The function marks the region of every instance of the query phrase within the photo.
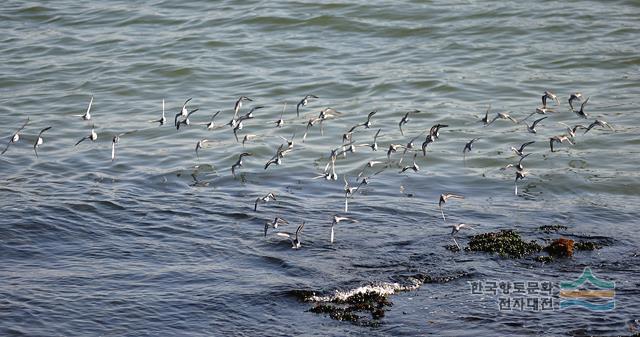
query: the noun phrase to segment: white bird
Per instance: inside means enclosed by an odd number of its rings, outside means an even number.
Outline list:
[[[209,123],[206,124],[207,131],[208,130],[213,130],[215,127],[214,120],[216,116],[220,113],[220,110],[217,111],[217,112],[213,114],[211,119]]]
[[[526,146],[530,145],[536,142],[534,141],[530,141],[522,144],[519,149],[514,148],[512,145],[511,150],[519,156],[521,157],[524,155],[523,152]]]
[[[459,251],[461,248],[455,238],[455,234],[457,234],[461,229],[466,228],[473,229],[475,228],[471,226],[463,223],[458,223],[460,224],[454,224],[452,225],[452,229],[451,236]]]
[[[188,113],[184,118],[183,120],[177,122],[176,127],[178,131],[180,127],[180,125],[184,124],[184,125],[188,126],[191,124],[189,119],[191,115],[199,110],[198,108],[195,109],[189,112]]]
[[[79,145],[83,141],[88,139],[94,142],[97,140],[98,136],[94,129],[94,127],[93,125],[91,131],[89,135],[82,138],[73,146],[75,146]]]
[[[565,123],[561,122],[557,122],[560,124],[566,127],[567,132],[570,137],[575,137],[578,129],[587,129],[587,127],[583,125],[579,124],[575,125],[576,126],[571,127]]]
[[[285,111],[287,104],[285,101],[284,104],[280,117],[276,122],[275,120],[276,127],[280,128],[284,126],[284,122],[283,115]]]
[[[596,119],[596,120],[587,127],[585,132],[583,133],[585,134],[595,127],[595,126],[606,127],[612,130],[612,131],[616,131],[615,130],[610,124],[605,121]]]
[[[446,219],[443,210],[443,205],[450,199],[464,199],[464,196],[451,193],[445,193],[440,195],[439,202],[438,204],[444,221],[446,221]]]
[[[11,144],[16,143],[20,138],[20,134],[19,134],[26,126],[29,122],[30,120],[28,116],[27,119],[23,125],[11,136],[7,145],[0,155],[2,155],[7,151]]]
[[[484,117],[480,119],[481,123],[482,121],[484,126],[488,125],[488,120],[489,112],[491,108],[491,104],[490,103],[485,113]]]
[[[301,225],[298,226],[296,231],[295,234],[294,234],[287,232],[280,232],[276,234],[279,236],[288,238],[291,241],[293,249],[297,249],[301,248],[300,234],[304,228],[305,222],[303,221]]]
[[[90,109],[91,109],[94,97],[92,96],[90,100],[90,102],[86,111],[85,114],[81,115],[73,115],[77,117],[82,117],[83,120],[90,120],[91,118]]]
[[[569,144],[574,145],[570,138],[565,135],[559,135],[557,136],[556,136],[549,138],[549,141],[551,152],[555,152],[554,149],[554,142],[561,143],[565,142],[566,140]]]
[[[547,104],[547,99],[551,99],[554,100],[559,106],[559,101],[556,95],[550,91],[544,91],[544,93],[542,97],[541,96],[543,107],[544,108],[546,108]]]
[[[243,104],[243,101],[253,101],[253,100],[245,96],[240,96],[238,100],[236,102],[234,106],[234,114],[233,118],[228,124],[230,127],[234,128],[237,126],[238,122],[238,117],[239,111]]]
[[[518,164],[511,164],[511,163],[500,169],[501,171],[513,167],[517,170],[521,171],[525,169],[524,168],[522,164],[522,161],[526,158],[532,154],[530,153],[520,156],[520,158]]]
[[[43,133],[51,129],[51,126],[47,126],[49,127],[44,128],[39,132],[38,137],[36,140],[36,141],[33,146],[36,157],[38,157],[38,155],[37,148],[42,145],[44,141],[42,137]]]
[[[178,127],[178,117],[187,117],[189,113],[187,107],[186,107],[188,103],[192,100],[192,98],[188,98],[184,103],[179,113],[175,115],[174,122],[174,126]]]
[[[462,228],[466,228],[473,229],[475,228],[471,226],[463,223],[458,223],[460,224],[453,224],[452,226],[452,230],[451,235],[453,236],[459,232]]]
[[[111,160],[114,161],[115,159],[115,147],[116,145],[119,141],[119,137],[120,136],[116,135],[112,138],[112,145],[111,156]]]
[[[398,123],[401,134],[402,135],[404,136],[404,132],[403,131],[402,126],[408,123],[410,119],[409,118],[410,114],[420,113],[420,110],[413,110],[406,113],[405,114],[402,118],[399,123]]]
[[[514,183],[515,187],[515,191],[514,192],[516,196],[518,195],[517,182],[518,180],[522,180],[527,176],[528,172],[523,170],[525,169],[524,168],[521,170],[516,170],[515,182]]]
[[[473,139],[466,143],[463,149],[463,154],[472,150],[473,143],[481,138],[473,138]]]
[[[530,125],[529,124],[525,122],[526,127],[527,125],[527,130],[531,133],[537,133],[536,126],[539,123],[543,120],[549,117],[547,116],[541,118],[536,120]]]
[[[235,178],[235,169],[238,167],[242,167],[243,165],[243,157],[248,156],[252,156],[252,154],[250,153],[244,152],[239,155],[238,159],[235,164],[232,165],[231,169],[233,177]]]
[[[574,111],[574,107],[572,103],[575,100],[582,101],[582,95],[580,92],[576,92],[576,93],[571,94],[568,100],[569,105],[572,112]]]
[[[374,151],[377,151],[378,149],[377,139],[381,131],[381,127],[380,130],[379,128],[374,136],[373,141],[371,144],[364,144],[362,145],[367,146],[371,148],[373,152]]]
[[[279,225],[289,224],[288,223],[288,221],[279,217],[275,217],[273,221],[269,221],[265,222],[264,231],[264,235],[266,238],[268,230],[270,228],[272,228],[277,229]]]
[[[507,113],[504,113],[500,112],[502,113],[497,113],[497,115],[487,124],[489,125],[496,121],[498,119],[503,119],[512,121],[512,122],[517,124],[518,122],[517,120],[512,117]]]
[[[199,152],[198,154],[199,149],[203,149],[205,146],[209,141],[208,139],[201,139],[196,143],[195,150],[196,155],[198,160],[199,160]]]
[[[347,221],[356,222],[358,221],[348,217],[341,217],[337,215],[334,215],[330,230],[330,243],[333,243],[334,241],[334,228],[338,223],[342,221]]]
[[[399,165],[403,163],[402,162],[407,152],[408,151],[414,148],[414,142],[426,132],[427,131],[424,131],[422,132],[413,138],[409,140],[409,142],[404,146],[404,150],[401,158],[398,163]]]
[[[130,131],[122,133],[115,135],[114,136],[112,139],[112,143],[111,160],[114,161],[116,156],[115,157],[115,152],[116,144],[118,144],[121,137],[128,134],[139,131],[137,130],[133,130],[135,131]]]
[[[413,161],[412,165],[403,167],[400,173],[403,173],[408,170],[413,170],[414,172],[418,172],[420,168],[419,167],[416,162],[417,153],[414,153]]]
[[[165,108],[165,101],[163,98],[162,103],[162,114],[161,118],[157,120],[152,120],[148,122],[155,123],[159,123],[159,126],[161,126],[165,124],[166,123]]]
[[[271,192],[266,195],[265,196],[256,198],[254,205],[254,211],[257,211],[258,205],[261,202],[266,203],[272,200],[277,201],[275,193],[273,193]]]
[[[306,106],[311,98],[312,98],[316,99],[320,97],[313,95],[306,95],[297,105],[296,109],[297,113],[297,117],[299,117],[300,107],[302,107]]]
[[[581,103],[580,110],[578,111],[573,110],[577,115],[583,118],[588,118],[588,116],[584,111],[584,107],[587,103],[588,102],[590,97],[587,97],[586,100],[585,100]]]
[[[364,183],[367,180],[362,180],[364,181],[357,185],[359,186],[350,186],[348,182],[347,181],[346,174],[345,176],[344,174],[343,179],[345,183],[344,187],[345,201],[345,212],[348,212],[348,198],[352,197]],[[332,173],[335,174],[335,172]]]

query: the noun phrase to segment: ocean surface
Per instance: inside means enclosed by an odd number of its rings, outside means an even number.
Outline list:
[[[342,1],[338,2],[230,1],[70,1],[34,2],[9,0],[0,7],[0,99],[2,150],[28,117],[30,121],[0,160],[0,336],[231,336],[630,335],[638,331],[640,315],[640,233],[640,149],[640,2],[632,1],[505,2],[501,1]],[[455,236],[464,248],[470,235],[510,228],[541,244],[558,237],[598,242],[603,248],[547,263],[468,251],[452,252],[451,224],[472,224]],[[294,291],[303,290],[329,297],[373,285],[394,291],[411,284],[416,273],[447,281],[419,284],[389,296],[393,304],[375,326],[339,321],[307,311],[315,304],[298,300]],[[518,281],[553,283],[553,311],[499,309],[499,294],[473,294],[471,284],[493,281],[509,284]],[[615,309],[601,312],[575,307],[559,310],[559,283],[578,279],[586,266],[600,279],[615,282]],[[354,145],[370,144],[379,128],[378,152],[364,146],[335,160],[336,181],[321,177],[333,149],[341,149],[343,134],[374,111],[371,128],[358,127],[353,134]],[[485,127],[480,120],[490,106],[489,119],[503,111],[521,122],[539,107],[544,90],[558,94],[559,104],[549,99],[550,112],[532,135],[524,124],[500,119]],[[596,119],[607,121],[613,128],[597,127],[549,150],[549,137],[567,133],[562,123],[588,125]],[[238,113],[243,116],[252,107],[261,106],[238,132],[239,139],[252,134],[243,147],[226,124],[232,119],[234,104],[241,95],[249,97]],[[528,173],[514,194],[514,169],[499,169],[519,159],[509,148],[534,140],[523,163]],[[345,213],[344,179],[356,187],[358,174],[370,159],[384,162],[361,174],[370,178],[351,198]],[[295,134],[294,147],[278,164],[263,168],[281,144]],[[448,124],[423,156],[420,146],[432,124]],[[568,97],[581,91],[587,120],[569,110]],[[174,118],[189,97],[190,125],[175,129]],[[275,232],[292,232],[304,221],[300,250]],[[307,123],[327,107],[340,112],[309,128],[303,143]],[[389,144],[406,144],[416,136],[415,146],[403,156],[401,148],[386,162]],[[444,204],[445,222],[437,205],[441,192],[465,196]],[[264,234],[264,224],[278,215],[290,223]],[[332,218],[335,214],[356,220],[336,224],[334,244],[329,241]],[[51,125],[36,158],[33,147],[40,130]],[[231,167],[243,151],[250,153],[233,177]],[[567,225],[566,231],[543,233],[540,225]],[[278,197],[254,209],[254,201],[270,192]],[[309,93],[320,98],[313,99],[296,114],[296,104]],[[162,126],[149,121],[160,119],[164,99],[168,122]],[[121,133],[115,159],[111,160],[112,137]],[[397,125],[406,112],[417,109],[402,130]],[[480,138],[463,158],[462,148],[471,138]],[[420,171],[399,172],[412,164],[414,151]],[[74,144],[89,134],[93,126],[99,138]],[[91,121],[81,119],[92,96]],[[214,131],[204,127],[218,110]],[[196,143],[205,137],[209,142],[195,154]],[[285,125],[275,127],[282,113]]]

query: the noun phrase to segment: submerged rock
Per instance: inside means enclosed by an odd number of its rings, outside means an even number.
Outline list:
[[[362,286],[354,289],[342,291],[336,291],[332,294],[317,294],[313,291],[307,290],[293,290],[288,293],[300,301],[313,303],[313,307],[307,310],[310,312],[327,315],[334,320],[350,322],[357,325],[373,327],[379,326],[387,311],[394,304],[388,299],[393,294],[415,290],[425,283],[446,283],[467,276],[469,272],[457,272],[452,274],[442,275],[430,275],[419,273],[412,273],[395,277],[399,282],[386,282]]]
[[[568,227],[563,225],[557,224],[553,225],[545,225],[538,227],[538,230],[542,231],[546,233],[556,232],[562,230],[566,230],[569,228]]]
[[[359,321],[360,317],[349,308],[343,308],[328,304],[318,304],[308,311],[319,314],[329,314],[331,318],[340,321],[347,321],[355,323]]]
[[[552,262],[555,259],[551,256],[547,255],[539,255],[541,256],[537,256],[535,259],[537,262],[548,263]]]
[[[572,257],[573,255],[574,244],[574,240],[563,238],[555,239],[551,244],[543,249],[551,256],[556,257]]]
[[[369,326],[375,326],[379,325],[379,320],[384,317],[386,308],[392,306],[392,302],[388,298],[388,294],[372,291],[367,291],[363,292],[357,292],[345,297],[337,296],[329,301],[316,304],[313,308],[309,309],[310,312],[321,314],[327,314],[333,319],[340,321],[347,321],[355,324]]]
[[[471,236],[469,243],[465,250],[472,251],[478,251],[490,253],[496,253],[503,257],[517,258],[521,258],[534,253],[541,251],[542,247],[534,241],[525,242],[517,232],[510,230],[500,230],[502,231],[485,233]]]
[[[602,248],[602,245],[589,241],[579,241],[581,242],[577,242],[574,244],[574,248],[578,250],[588,250],[590,251]]]
[[[502,230],[498,232],[492,232],[471,236],[468,246],[463,249],[478,252],[496,253],[503,257],[510,258],[522,258],[542,251],[546,252],[548,256],[541,255],[534,258],[537,261],[545,263],[550,262],[557,258],[573,257],[574,250],[592,250],[599,249],[603,246],[592,241],[575,242],[574,240],[561,237],[552,241],[549,245],[543,247],[535,241],[524,241],[518,233],[512,230]],[[558,225],[542,226],[538,228],[546,232],[566,229],[566,226]],[[451,248],[450,250],[455,251]]]
[[[449,245],[445,246],[445,248],[446,249],[453,252],[457,252],[461,251],[460,247],[459,247],[455,245]]]

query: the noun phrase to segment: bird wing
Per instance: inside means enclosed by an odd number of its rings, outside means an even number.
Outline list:
[[[29,122],[30,120],[28,116],[26,120],[23,124],[16,132],[17,133],[18,133],[24,129]]]
[[[530,145],[536,142],[534,141],[528,141],[530,142],[523,143],[520,148],[519,151],[520,152],[522,152],[526,146]]]
[[[4,150],[0,154],[4,154],[8,149],[10,146],[12,142],[12,140],[11,142],[12,137],[9,142],[7,144]]]
[[[39,132],[39,137],[45,132],[52,128],[53,127],[49,126],[43,129]]]
[[[89,138],[88,136],[82,138],[73,146],[77,146],[78,145],[85,140]],[[6,152],[6,149],[5,150]]]
[[[534,121],[532,124],[531,128],[535,128],[538,123],[547,118],[548,118],[548,116],[544,116],[546,117],[543,117]]]
[[[90,109],[91,109],[94,97],[92,96],[90,100],[90,102],[87,108],[85,115],[88,115],[90,113]]]
[[[581,107],[579,112],[581,113],[579,114],[585,115],[585,119],[586,118],[586,114],[584,112],[584,108],[588,101],[589,101],[590,97],[589,97],[584,101],[582,102]]]

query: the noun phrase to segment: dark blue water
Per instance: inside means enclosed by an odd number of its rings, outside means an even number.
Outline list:
[[[640,92],[640,8],[635,1],[596,2],[592,1],[517,3],[463,1],[436,3],[410,2],[388,3],[239,2],[83,2],[27,3],[12,0],[0,8],[0,107],[4,145],[29,116],[30,122],[0,158],[0,335],[14,336],[409,335],[631,335],[638,324],[639,202],[638,99]],[[550,281],[555,285],[578,278],[586,266],[600,278],[615,282],[615,310],[600,313],[576,308],[545,312],[499,311],[496,295],[471,295],[470,281]],[[463,222],[476,228],[459,232],[456,239],[463,247],[471,234],[514,228],[528,240],[546,241],[559,237],[599,242],[603,248],[546,264],[529,259],[504,259],[494,255],[449,251],[451,224]],[[312,290],[329,297],[373,284],[396,295],[378,327],[363,327],[307,312],[312,304],[297,301],[291,290]],[[349,212],[344,212],[344,177],[353,185],[368,160],[386,161],[389,144],[405,144],[416,136],[418,172],[398,172],[412,161],[413,150],[392,154],[390,163],[365,172],[371,179],[349,201]],[[363,146],[336,161],[337,182],[320,178],[334,148],[340,148],[342,134],[377,110],[370,129],[359,128],[353,135],[354,144],[370,144],[379,128],[378,152]],[[527,133],[526,126],[500,119],[485,128],[480,121],[490,104],[490,119],[498,112],[507,112],[520,122],[536,110],[546,89],[558,94],[560,104],[548,103],[556,111],[538,125],[538,134]],[[597,118],[609,122],[614,130],[597,127],[550,152],[549,137],[567,133],[562,123],[588,125]],[[263,105],[238,133],[239,139],[251,135],[243,148],[226,124],[233,116],[233,104],[242,94],[251,98],[239,112]],[[518,159],[508,148],[535,139],[524,162],[528,174],[514,195],[514,170],[499,170]],[[278,230],[291,232],[305,220],[301,250],[271,230],[263,237],[264,223],[277,215],[291,222]],[[284,140],[295,134],[295,146],[279,166],[263,167]],[[576,91],[589,98],[586,121],[570,111],[566,99]],[[419,149],[427,130],[436,123],[448,124],[424,157]],[[175,130],[172,119],[190,96],[191,125]],[[330,106],[341,113],[310,128],[305,143],[301,142],[308,121]],[[440,193],[461,193],[466,199],[448,201],[444,223],[437,205]],[[333,244],[328,241],[334,213],[358,220],[338,223]],[[243,150],[251,153],[233,178],[231,168]],[[296,105],[306,94],[318,95],[296,117]],[[278,197],[253,211],[255,199],[271,192]],[[32,148],[41,128],[49,129],[36,157]],[[397,122],[413,108],[422,111],[413,115],[401,134]],[[538,226],[563,224],[569,229],[545,235]],[[442,278],[448,282],[414,283],[416,274]],[[164,127],[148,121],[160,118],[164,98],[168,123]],[[111,161],[112,136],[126,132],[117,144],[115,161]],[[195,145],[204,137],[210,141],[196,158]],[[480,137],[463,161],[464,143]],[[90,133],[95,126],[97,140],[73,144]],[[80,119],[92,96],[91,121]],[[204,127],[218,109],[214,131]],[[284,126],[276,129],[285,101]]]

